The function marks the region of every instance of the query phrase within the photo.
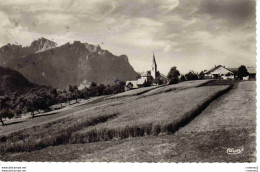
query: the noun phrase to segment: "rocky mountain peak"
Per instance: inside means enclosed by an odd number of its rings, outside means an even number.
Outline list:
[[[124,54],[119,56],[121,58],[122,58],[127,62],[128,62],[128,58],[127,55]]]
[[[90,52],[100,52],[98,51],[102,50],[100,46],[98,45],[94,45],[86,43],[85,44],[85,48]]]
[[[17,71],[27,78],[30,82],[45,85],[49,85],[56,88],[65,88],[69,85],[79,85],[82,81],[91,82],[95,82],[98,84],[114,84],[114,80],[118,78],[122,81],[132,80],[136,78],[137,74],[130,64],[126,55],[116,56],[107,50],[103,50],[100,45],[94,45],[87,43],[83,43],[79,41],[75,41],[72,43],[68,43],[56,47],[56,43],[44,38],[40,38],[40,39],[33,41],[30,46],[17,48],[17,50],[9,48],[4,53],[0,47],[0,66],[8,67]],[[12,45],[6,45],[6,47],[12,47]],[[53,51],[48,51],[49,48]]]
[[[43,38],[39,38],[39,39],[32,42],[30,46],[36,53],[39,52],[41,52],[49,49],[56,48],[57,44],[54,42],[42,37]]]

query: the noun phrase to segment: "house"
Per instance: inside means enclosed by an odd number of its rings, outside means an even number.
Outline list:
[[[137,81],[126,81],[125,90],[125,91],[129,91],[127,90],[138,88]]]
[[[248,76],[248,80],[256,80],[256,69],[253,67],[247,67],[247,70],[249,75]]]
[[[209,70],[204,73],[205,74],[205,78],[210,79],[234,79],[234,73],[230,70],[221,65],[217,65],[219,66],[216,66],[213,68]]]
[[[243,80],[256,80],[256,71],[255,67],[251,67],[253,66],[249,67],[246,67],[248,74],[248,76],[244,77],[243,76]],[[230,70],[234,73],[235,77],[239,77],[237,76],[238,74],[238,68],[227,68]]]

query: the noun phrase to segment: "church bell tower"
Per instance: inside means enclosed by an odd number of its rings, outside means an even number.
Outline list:
[[[157,66],[154,53],[153,54],[153,59],[151,71],[151,74],[154,80],[157,76]]]

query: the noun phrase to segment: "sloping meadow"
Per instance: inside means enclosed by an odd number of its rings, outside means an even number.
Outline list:
[[[123,139],[131,137],[137,137],[149,135],[169,134],[173,133],[186,124],[199,114],[203,110],[214,100],[232,88],[232,86],[208,86],[206,87],[201,87],[193,88],[177,92],[170,92],[147,97],[135,99],[135,100],[113,108],[119,115],[115,118],[104,123],[100,123],[94,126],[91,126],[74,133],[72,138],[71,143],[80,143],[93,142],[102,140]],[[110,112],[113,109],[109,109]]]
[[[131,137],[139,137],[152,135],[167,134],[173,133],[190,121],[202,111],[211,102],[232,88],[231,86],[208,86],[206,87],[202,87],[192,88],[176,92],[169,92],[147,97],[138,96],[130,99],[119,99],[115,104],[105,104],[96,108],[85,111],[76,115],[39,126],[37,126],[7,135],[0,138],[0,150],[1,154],[8,152],[30,151],[37,150],[50,146],[55,146],[64,144],[85,143],[118,139],[123,139]]]

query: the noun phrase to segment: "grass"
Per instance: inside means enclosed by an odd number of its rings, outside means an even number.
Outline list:
[[[92,109],[98,107],[100,106],[98,105],[104,105],[105,102],[102,102],[103,97],[95,97],[97,98],[92,98],[88,100],[83,101],[82,100],[80,104],[73,105],[75,106],[66,107],[63,109],[53,111],[41,114],[37,114],[35,118],[31,118],[31,116],[29,113],[28,116],[24,116],[20,119],[12,119],[7,122],[5,126],[0,125],[0,136],[3,135],[9,134],[13,132],[22,130],[30,128],[34,126],[38,126],[53,122],[54,121],[59,120],[73,116],[77,117],[81,115],[87,116],[87,113],[88,109]],[[12,125],[14,124],[11,123],[16,123],[14,122],[19,122],[19,124]],[[113,101],[110,100],[110,103],[113,104]]]
[[[192,81],[187,81],[181,82],[177,84],[170,85],[166,87],[162,87],[155,89],[143,94],[144,98],[146,96],[152,96],[152,95],[164,93],[172,91],[178,91],[187,89],[200,86],[208,83],[209,82],[211,81],[209,80],[196,80]]]
[[[106,141],[83,144],[71,144],[56,146],[51,146],[44,149],[31,152],[13,153],[1,157],[1,161],[71,161],[81,162],[83,161],[104,162],[250,162],[255,161],[255,157],[253,156],[255,149],[255,145],[250,146],[255,139],[255,137],[249,136],[247,131],[242,129],[237,130],[222,130],[187,133],[177,133],[173,135],[154,136],[134,138],[119,140]],[[239,148],[243,145],[245,151],[241,154],[233,155],[229,155],[225,152],[227,148]]]
[[[104,104],[95,108],[76,112],[77,114],[49,122],[45,124],[39,125],[15,132],[1,138],[0,147],[1,153],[38,150],[50,146],[52,146],[73,143],[95,142],[105,140],[105,141],[115,139],[125,139],[131,137],[141,137],[147,135],[157,135],[161,133],[173,133],[193,116],[193,113],[188,113],[197,109],[197,106],[203,106],[204,101],[209,101],[217,94],[222,91],[227,89],[227,86],[218,86],[220,87],[195,88],[189,89],[179,93],[173,92],[152,96],[148,98],[134,99],[124,99],[121,101],[110,104]]]
[[[80,142],[75,141],[72,143],[83,143],[103,140],[120,139],[124,139],[130,137],[139,137],[149,135],[157,135],[161,133],[171,134],[175,132],[180,127],[185,125],[202,111],[211,102],[223,94],[231,89],[231,86],[219,86],[215,87],[195,88],[176,93],[175,92],[162,94],[163,95],[157,95],[149,98],[137,99],[136,101],[123,105],[119,108],[115,109],[121,114],[115,118],[109,121],[92,127],[84,128],[80,131],[76,133],[77,137],[82,138]],[[96,136],[95,140],[89,139],[90,134]],[[106,138],[102,135],[97,134],[100,133],[105,133]],[[142,106],[137,106],[138,103]]]
[[[85,127],[92,126],[106,121],[117,116],[119,114],[115,113],[113,114],[97,115],[94,117],[90,117],[83,121],[78,121],[68,126],[59,128],[64,121],[57,121],[38,127],[33,127],[32,129],[28,129],[22,132],[15,132],[11,134],[6,136],[2,136],[0,139],[1,144],[0,147],[0,153],[9,152],[14,152],[29,151],[38,150],[50,146],[55,146],[69,143],[73,133]],[[42,132],[33,132],[37,129]],[[57,126],[55,127],[52,126]]]
[[[174,135],[163,135],[131,138],[120,140],[102,141],[93,143],[77,144],[72,144],[56,146],[52,146],[44,149],[31,152],[26,152],[14,154],[8,154],[0,158],[4,161],[8,160],[17,161],[100,161],[109,162],[113,161],[120,162],[252,162],[256,161],[255,153],[256,149],[256,141],[255,130],[256,124],[255,120],[256,116],[255,107],[255,82],[242,82],[236,87],[210,104],[202,113],[184,127],[179,129]],[[240,154],[234,155],[230,155],[226,152],[229,147],[235,149],[244,147],[244,151]]]
[[[117,94],[113,96],[108,97],[107,99],[120,98],[120,97],[133,96],[143,94],[150,91],[160,87],[162,87],[166,85],[161,85],[159,86],[152,86],[141,88],[131,90],[121,93]]]

